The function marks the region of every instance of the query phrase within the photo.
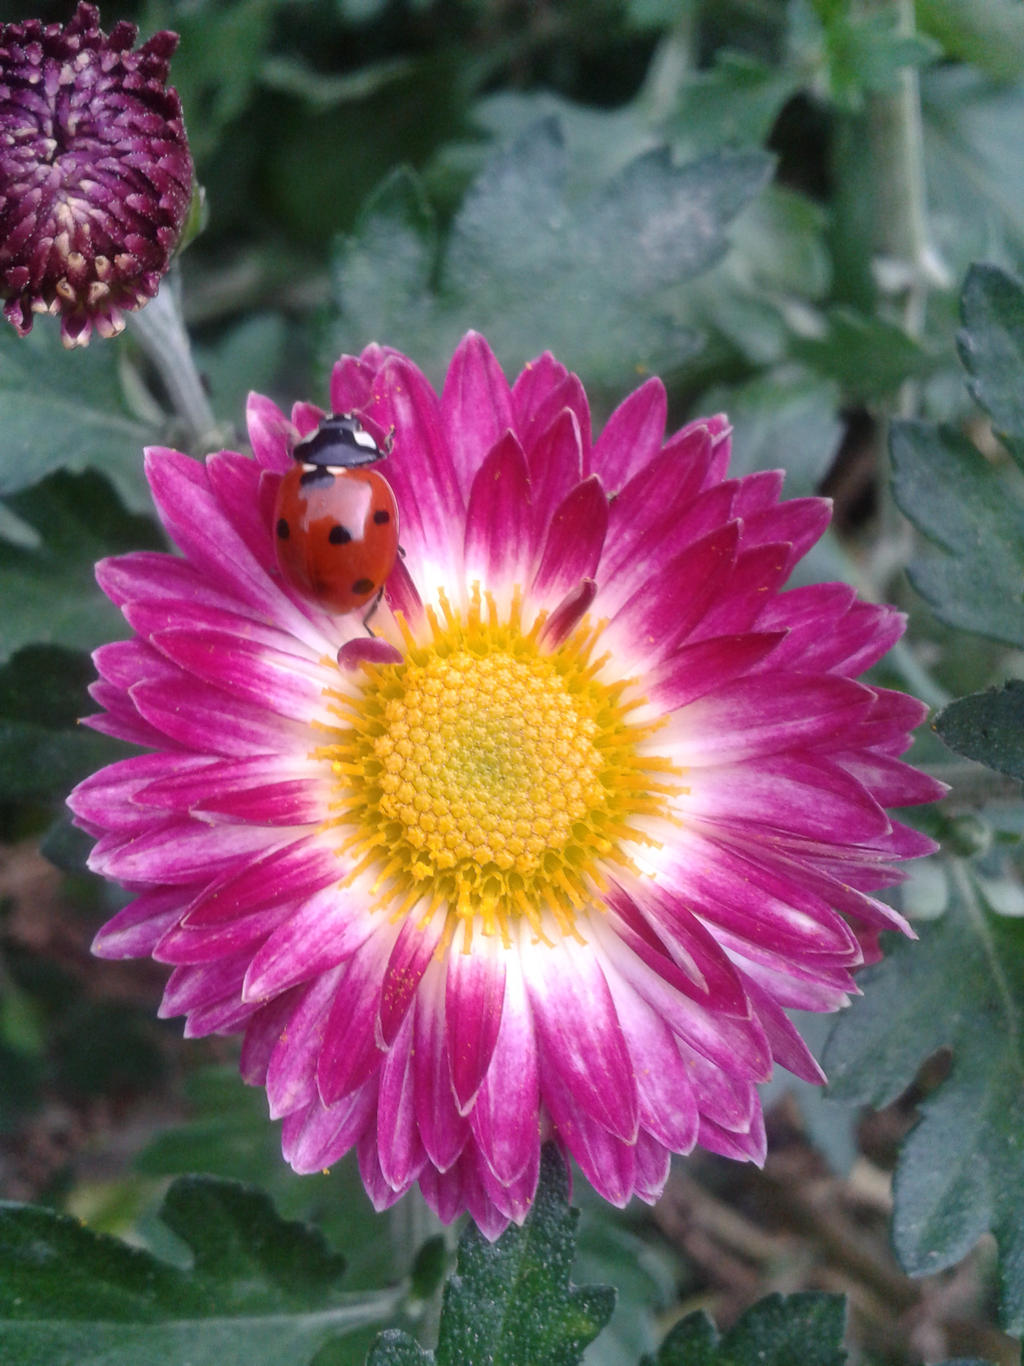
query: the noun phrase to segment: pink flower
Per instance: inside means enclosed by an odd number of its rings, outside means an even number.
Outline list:
[[[265,1089],[295,1170],[317,1172],[355,1147],[372,1202],[385,1208],[415,1182],[444,1221],[467,1208],[488,1237],[525,1216],[534,1194],[541,1142],[552,1137],[610,1202],[658,1198],[672,1155],[695,1147],[761,1162],[766,1143],[757,1086],[778,1063],[806,1080],[822,1076],[785,1010],[833,1011],[846,1002],[857,967],[878,955],[878,931],[908,926],[871,892],[900,878],[893,864],[931,851],[931,842],[882,810],[935,799],[942,787],[898,760],[925,708],[904,694],[852,681],[902,635],[903,617],[834,583],[781,591],[795,564],[828,524],[829,504],[816,498],[779,502],[780,472],[728,480],[729,426],[722,416],[692,423],[665,441],[665,390],[652,378],[623,402],[594,441],[581,382],[546,354],[509,385],[483,339],[470,333],[455,352],[440,399],[408,358],[375,345],[336,364],[329,399],[395,437],[384,471],[399,500],[403,549],[369,638],[357,614],[331,616],[293,594],[275,570],[272,507],[295,440],[316,428],[321,411],[300,403],[289,418],[259,395],[248,407],[253,457],[222,451],[202,465],[173,450],[150,450],[147,473],[162,519],[184,558],[145,552],[103,561],[97,576],[136,634],[97,651],[96,728],[148,748],[84,781],[69,800],[79,822],[98,838],[90,865],[135,896],[96,938],[100,956],[151,956],[173,966],[161,1013],[187,1015],[187,1034],[243,1033],[242,1075]]]
[[[137,28],[124,20],[104,35],[96,6],[81,2],[66,27],[34,20],[0,26],[0,298],[7,300],[5,314],[22,336],[31,329],[35,312],[60,314],[63,342],[70,347],[87,343],[93,327],[103,336],[112,336],[124,327],[123,310],[133,310],[154,296],[182,232],[191,201],[193,168],[177,93],[166,87],[169,62],[178,40],[174,33],[159,32],[133,52]]]

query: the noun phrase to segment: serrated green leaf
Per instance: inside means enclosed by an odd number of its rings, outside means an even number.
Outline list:
[[[142,513],[151,503],[142,468],[143,447],[157,439],[157,429],[131,413],[126,406],[118,371],[127,342],[119,339],[69,351],[61,346],[58,328],[43,317],[26,338],[19,338],[10,327],[0,331],[0,474],[0,497],[7,498],[62,468],[79,474],[92,467],[105,473],[129,509]]]
[[[437,1351],[424,1353],[404,1334],[388,1333],[378,1340],[368,1359],[368,1366],[407,1366],[432,1362],[442,1366],[576,1366],[586,1345],[595,1338],[612,1314],[615,1291],[601,1286],[575,1287],[570,1280],[578,1212],[568,1207],[565,1166],[551,1145],[543,1153],[541,1176],[533,1208],[522,1228],[510,1227],[495,1243],[490,1243],[470,1224],[460,1239],[456,1270],[445,1287]]]
[[[366,1366],[428,1366],[436,1361],[433,1353],[421,1347],[407,1334],[398,1330],[387,1330],[376,1339],[367,1358]]]
[[[184,1085],[189,1119],[156,1133],[135,1160],[135,1169],[146,1176],[175,1176],[197,1171],[251,1183],[267,1191],[284,1218],[314,1219],[327,1237],[345,1248],[349,1283],[356,1289],[381,1285],[394,1275],[394,1249],[389,1239],[380,1237],[380,1220],[366,1197],[353,1155],[314,1178],[296,1176],[281,1159],[279,1134],[267,1121],[263,1091],[243,1085],[234,1066],[202,1067],[190,1073]],[[407,1248],[410,1260],[416,1247]]]
[[[838,1020],[822,1058],[833,1095],[879,1106],[889,1103],[911,1083],[921,1062],[938,1048],[952,1049],[950,1075],[920,1104],[921,1118],[903,1145],[894,1183],[893,1241],[901,1263],[910,1275],[933,1274],[962,1259],[984,1233],[991,1232],[998,1243],[1002,1322],[1006,1331],[1020,1335],[1024,1322],[1024,921],[992,914],[957,865],[959,896],[941,920],[922,926],[921,943],[899,942],[883,962],[867,969],[857,978],[864,995]]]
[[[314,1352],[332,1338],[389,1316],[395,1295],[351,1295],[338,1290],[344,1260],[328,1250],[316,1230],[280,1219],[262,1192],[210,1178],[185,1178],[172,1185],[161,1211],[165,1224],[192,1251],[192,1267],[184,1271],[110,1237],[94,1234],[72,1219],[34,1206],[0,1205],[0,1357],[7,1366],[105,1366],[131,1361],[132,1366],[306,1366]]]
[[[504,363],[513,370],[546,347],[597,384],[621,380],[622,371],[676,365],[696,345],[694,335],[676,319],[665,295],[721,257],[727,248],[726,227],[765,183],[772,162],[762,153],[721,154],[678,168],[663,148],[635,158],[598,189],[575,198],[568,190],[569,169],[565,143],[557,121],[543,120],[492,157],[463,200],[439,263],[435,262],[422,197],[408,177],[393,179],[372,201],[357,232],[340,244],[334,267],[335,298],[341,314],[325,338],[325,354],[359,345],[366,336],[378,336],[413,354],[435,358],[434,373],[468,327],[484,331]]]
[[[973,397],[990,416],[995,430],[1020,465],[1024,466],[1024,286],[1010,274],[993,265],[973,265],[966,279],[961,300],[963,327],[958,336],[958,351],[969,376],[968,387]]]
[[[960,433],[918,422],[894,422],[890,439],[894,495],[903,512],[931,542],[913,561],[909,572],[912,583],[942,620],[959,628],[1014,645],[1024,644],[1024,605],[1021,600],[1021,587],[1024,582],[1024,508],[1008,483]]]
[[[719,1335],[710,1319],[704,1313],[691,1314],[671,1330],[650,1366],[794,1366],[843,1366],[848,1356],[841,1346],[845,1325],[845,1302],[842,1296],[808,1292],[788,1296],[770,1295],[750,1308],[727,1334]]]
[[[999,687],[961,698],[944,708],[934,720],[933,726],[946,744],[956,752],[1024,782],[1024,681],[1014,679]]]

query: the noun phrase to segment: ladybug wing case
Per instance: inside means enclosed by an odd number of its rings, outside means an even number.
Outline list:
[[[347,613],[365,605],[380,591],[396,560],[398,541],[398,515],[394,495],[382,476],[369,469],[334,471],[324,469],[310,470],[297,466],[285,475],[278,495],[276,511],[276,543],[279,566],[288,582],[304,595],[337,612]]]

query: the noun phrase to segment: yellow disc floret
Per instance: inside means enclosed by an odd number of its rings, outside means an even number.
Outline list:
[[[442,908],[449,917],[449,937],[459,919],[467,923],[466,944],[474,927],[507,940],[509,921],[523,915],[542,938],[548,915],[564,932],[575,933],[575,917],[604,887],[603,867],[630,863],[624,845],[645,840],[635,818],[663,810],[668,764],[641,751],[653,728],[628,722],[639,701],[623,702],[629,681],[610,684],[599,678],[605,659],[592,659],[595,631],[585,625],[554,651],[542,647],[542,618],[524,632],[517,600],[503,622],[492,601],[476,594],[467,613],[458,616],[443,600],[441,613],[428,613],[429,631],[419,637],[406,630],[403,662],[367,665],[360,694],[336,696],[340,727],[316,754],[331,763],[340,787],[334,824],[346,834],[340,849],[356,858],[351,878],[372,870],[379,903],[402,915],[418,905],[427,918]]]

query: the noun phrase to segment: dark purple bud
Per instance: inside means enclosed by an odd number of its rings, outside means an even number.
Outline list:
[[[6,316],[22,336],[31,329],[34,313],[59,313],[65,346],[86,344],[94,327],[101,336],[113,336],[124,327],[123,311],[137,308],[154,296],[181,235],[192,199],[193,169],[177,91],[165,85],[177,35],[160,31],[134,51],[137,27],[122,20],[104,35],[96,6],[81,2],[66,27],[33,20],[0,26],[0,291]]]

